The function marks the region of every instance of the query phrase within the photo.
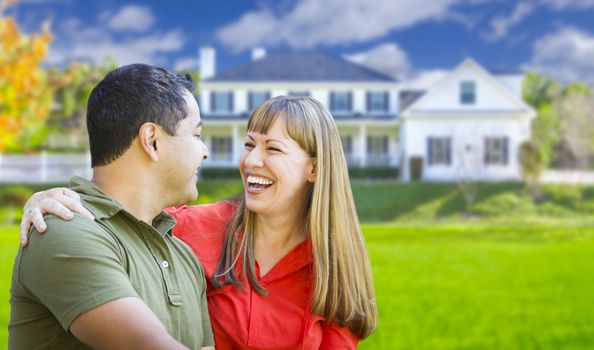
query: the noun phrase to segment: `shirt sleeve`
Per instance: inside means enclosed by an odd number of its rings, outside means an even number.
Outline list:
[[[345,327],[341,327],[335,323],[322,323],[322,341],[319,349],[323,350],[338,349],[356,349],[358,344],[359,340],[349,329]]]
[[[68,330],[76,317],[107,302],[126,297],[139,297],[131,284],[123,264],[124,254],[114,238],[97,224],[76,215],[72,221],[65,221],[53,216],[46,217],[47,231],[44,235],[33,230],[29,237],[30,243],[22,252],[19,262],[18,273],[18,281],[36,298],[52,312],[64,329]]]
[[[203,347],[210,346],[215,346],[214,336],[213,333],[209,314],[206,293],[206,285],[205,283],[201,294],[200,307],[202,319],[203,331]]]

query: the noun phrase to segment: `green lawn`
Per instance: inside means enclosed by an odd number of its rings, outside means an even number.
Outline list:
[[[378,331],[370,338],[362,342],[360,349],[590,349],[594,343],[594,273],[594,228],[570,227],[565,228],[524,226],[513,228],[481,225],[435,226],[420,227],[387,225],[363,225],[372,261],[380,317]],[[12,266],[18,242],[16,226],[0,226],[0,274],[1,282],[0,298],[5,301],[0,304],[0,344],[6,344],[6,326],[8,319],[8,291]]]

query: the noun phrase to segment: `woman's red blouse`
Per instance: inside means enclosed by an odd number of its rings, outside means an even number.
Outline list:
[[[166,210],[178,221],[173,231],[174,235],[178,237],[190,246],[202,264],[207,281],[207,299],[217,349],[355,349],[359,340],[347,328],[343,328],[334,323],[326,323],[323,318],[311,314],[309,304],[311,299],[313,280],[311,243],[309,239],[296,246],[263,277],[258,276],[259,283],[268,291],[267,295],[259,295],[246,281],[242,281],[243,289],[229,285],[215,290],[210,282],[221,255],[226,227],[235,209],[235,202],[225,201],[213,204],[193,206],[182,206]],[[239,276],[240,261],[238,261],[237,271]]]

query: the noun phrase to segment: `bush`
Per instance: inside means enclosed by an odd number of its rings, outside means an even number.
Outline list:
[[[399,169],[390,167],[353,167],[348,169],[349,175],[351,180],[356,179],[389,179],[394,180],[398,179],[399,175]]]
[[[535,214],[535,208],[533,203],[530,198],[523,196],[519,196],[513,193],[507,192],[489,198],[476,204],[473,211],[477,214],[490,216],[515,215],[520,215]]]
[[[7,224],[11,224],[20,221],[22,214],[22,208],[29,198],[33,193],[31,189],[21,186],[12,186],[0,189],[0,222]]]
[[[240,175],[238,168],[205,168],[200,170],[200,178],[206,180],[240,180]]]

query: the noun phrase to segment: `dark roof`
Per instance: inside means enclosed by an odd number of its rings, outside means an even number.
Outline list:
[[[403,90],[400,92],[399,99],[400,103],[399,107],[399,111],[403,111],[415,102],[427,92],[423,90]]]
[[[330,82],[334,81],[386,82],[396,82],[397,80],[391,77],[354,63],[340,57],[318,52],[306,52],[295,51],[291,52],[280,52],[272,53],[262,58],[222,72],[212,78],[205,80],[214,82],[235,81],[326,81]]]
[[[336,121],[357,120],[365,119],[366,120],[392,120],[397,118],[397,114],[383,114],[351,113],[353,114],[341,115],[333,116]],[[223,115],[214,113],[206,113],[202,115],[202,120],[243,120],[247,121],[250,115],[249,113],[235,114],[227,114]]]

